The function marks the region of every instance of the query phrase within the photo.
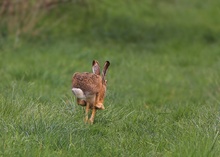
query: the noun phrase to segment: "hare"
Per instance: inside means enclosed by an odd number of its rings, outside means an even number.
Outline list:
[[[72,81],[72,91],[75,96],[77,99],[77,104],[86,107],[85,114],[85,122],[87,122],[93,124],[95,115],[96,114],[96,110],[101,110],[105,109],[103,104],[106,91],[107,80],[105,80],[106,73],[110,63],[109,61],[106,61],[101,75],[100,73],[100,69],[99,62],[95,60],[93,60],[92,65],[92,69],[93,73],[84,72],[82,73],[77,72],[73,74]],[[91,108],[92,112],[90,119],[88,119],[89,110]]]

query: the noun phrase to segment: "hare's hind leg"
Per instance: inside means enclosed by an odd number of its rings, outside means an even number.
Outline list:
[[[95,115],[96,114],[96,110],[95,106],[93,106],[92,111],[91,118],[90,116],[89,123],[92,124],[93,124]]]
[[[100,96],[99,93],[96,93],[95,101],[92,106],[92,113],[90,118],[89,121],[90,124],[93,124],[96,112],[96,105],[98,101]]]
[[[86,102],[86,106],[85,115],[85,121],[84,119],[85,123],[87,123],[88,119],[89,109],[90,105],[89,102]]]

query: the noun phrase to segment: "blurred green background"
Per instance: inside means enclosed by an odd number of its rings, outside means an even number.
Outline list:
[[[205,1],[201,0],[95,0],[0,0],[0,130],[0,156],[155,156],[218,156],[220,152],[220,141],[219,137],[220,125],[220,39],[220,1],[216,0]],[[107,95],[105,101],[105,110],[97,113],[93,126],[83,124],[83,108],[75,104],[75,100],[71,90],[71,79],[74,72],[79,71],[91,71],[91,64],[93,59],[97,59],[102,67],[106,59],[111,62],[107,76],[108,82]]]
[[[129,43],[143,45],[149,48],[156,43],[161,43],[174,42],[179,45],[184,43],[187,44],[193,42],[203,42],[209,44],[217,42],[219,35],[219,7],[219,2],[214,0],[209,2],[195,0],[191,1],[187,0],[183,1],[179,0],[149,0],[145,1],[141,0],[137,1],[130,0],[122,1],[112,1],[104,0],[100,1],[96,0],[91,1],[83,0],[45,0],[37,1],[33,0],[29,1],[25,0],[14,1],[6,0],[1,0],[0,5],[1,3],[1,43],[6,39],[10,39],[14,42],[18,42],[25,39],[38,41],[65,40],[69,41],[74,40],[91,42],[110,43],[108,42],[119,43]]]

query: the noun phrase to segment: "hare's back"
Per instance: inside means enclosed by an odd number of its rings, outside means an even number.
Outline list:
[[[80,88],[83,92],[87,92],[96,93],[100,90],[102,83],[101,85],[102,80],[101,76],[97,75],[93,73],[83,72],[85,73],[78,73],[78,72],[73,75],[72,84],[72,86],[75,88]]]

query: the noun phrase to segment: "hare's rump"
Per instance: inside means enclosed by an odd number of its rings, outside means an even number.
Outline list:
[[[98,75],[91,73],[85,72],[83,73],[75,73],[73,77],[72,82],[73,88],[80,88],[84,93],[84,94],[88,92],[91,94],[96,94],[98,92],[101,87],[101,82],[102,78]]]

